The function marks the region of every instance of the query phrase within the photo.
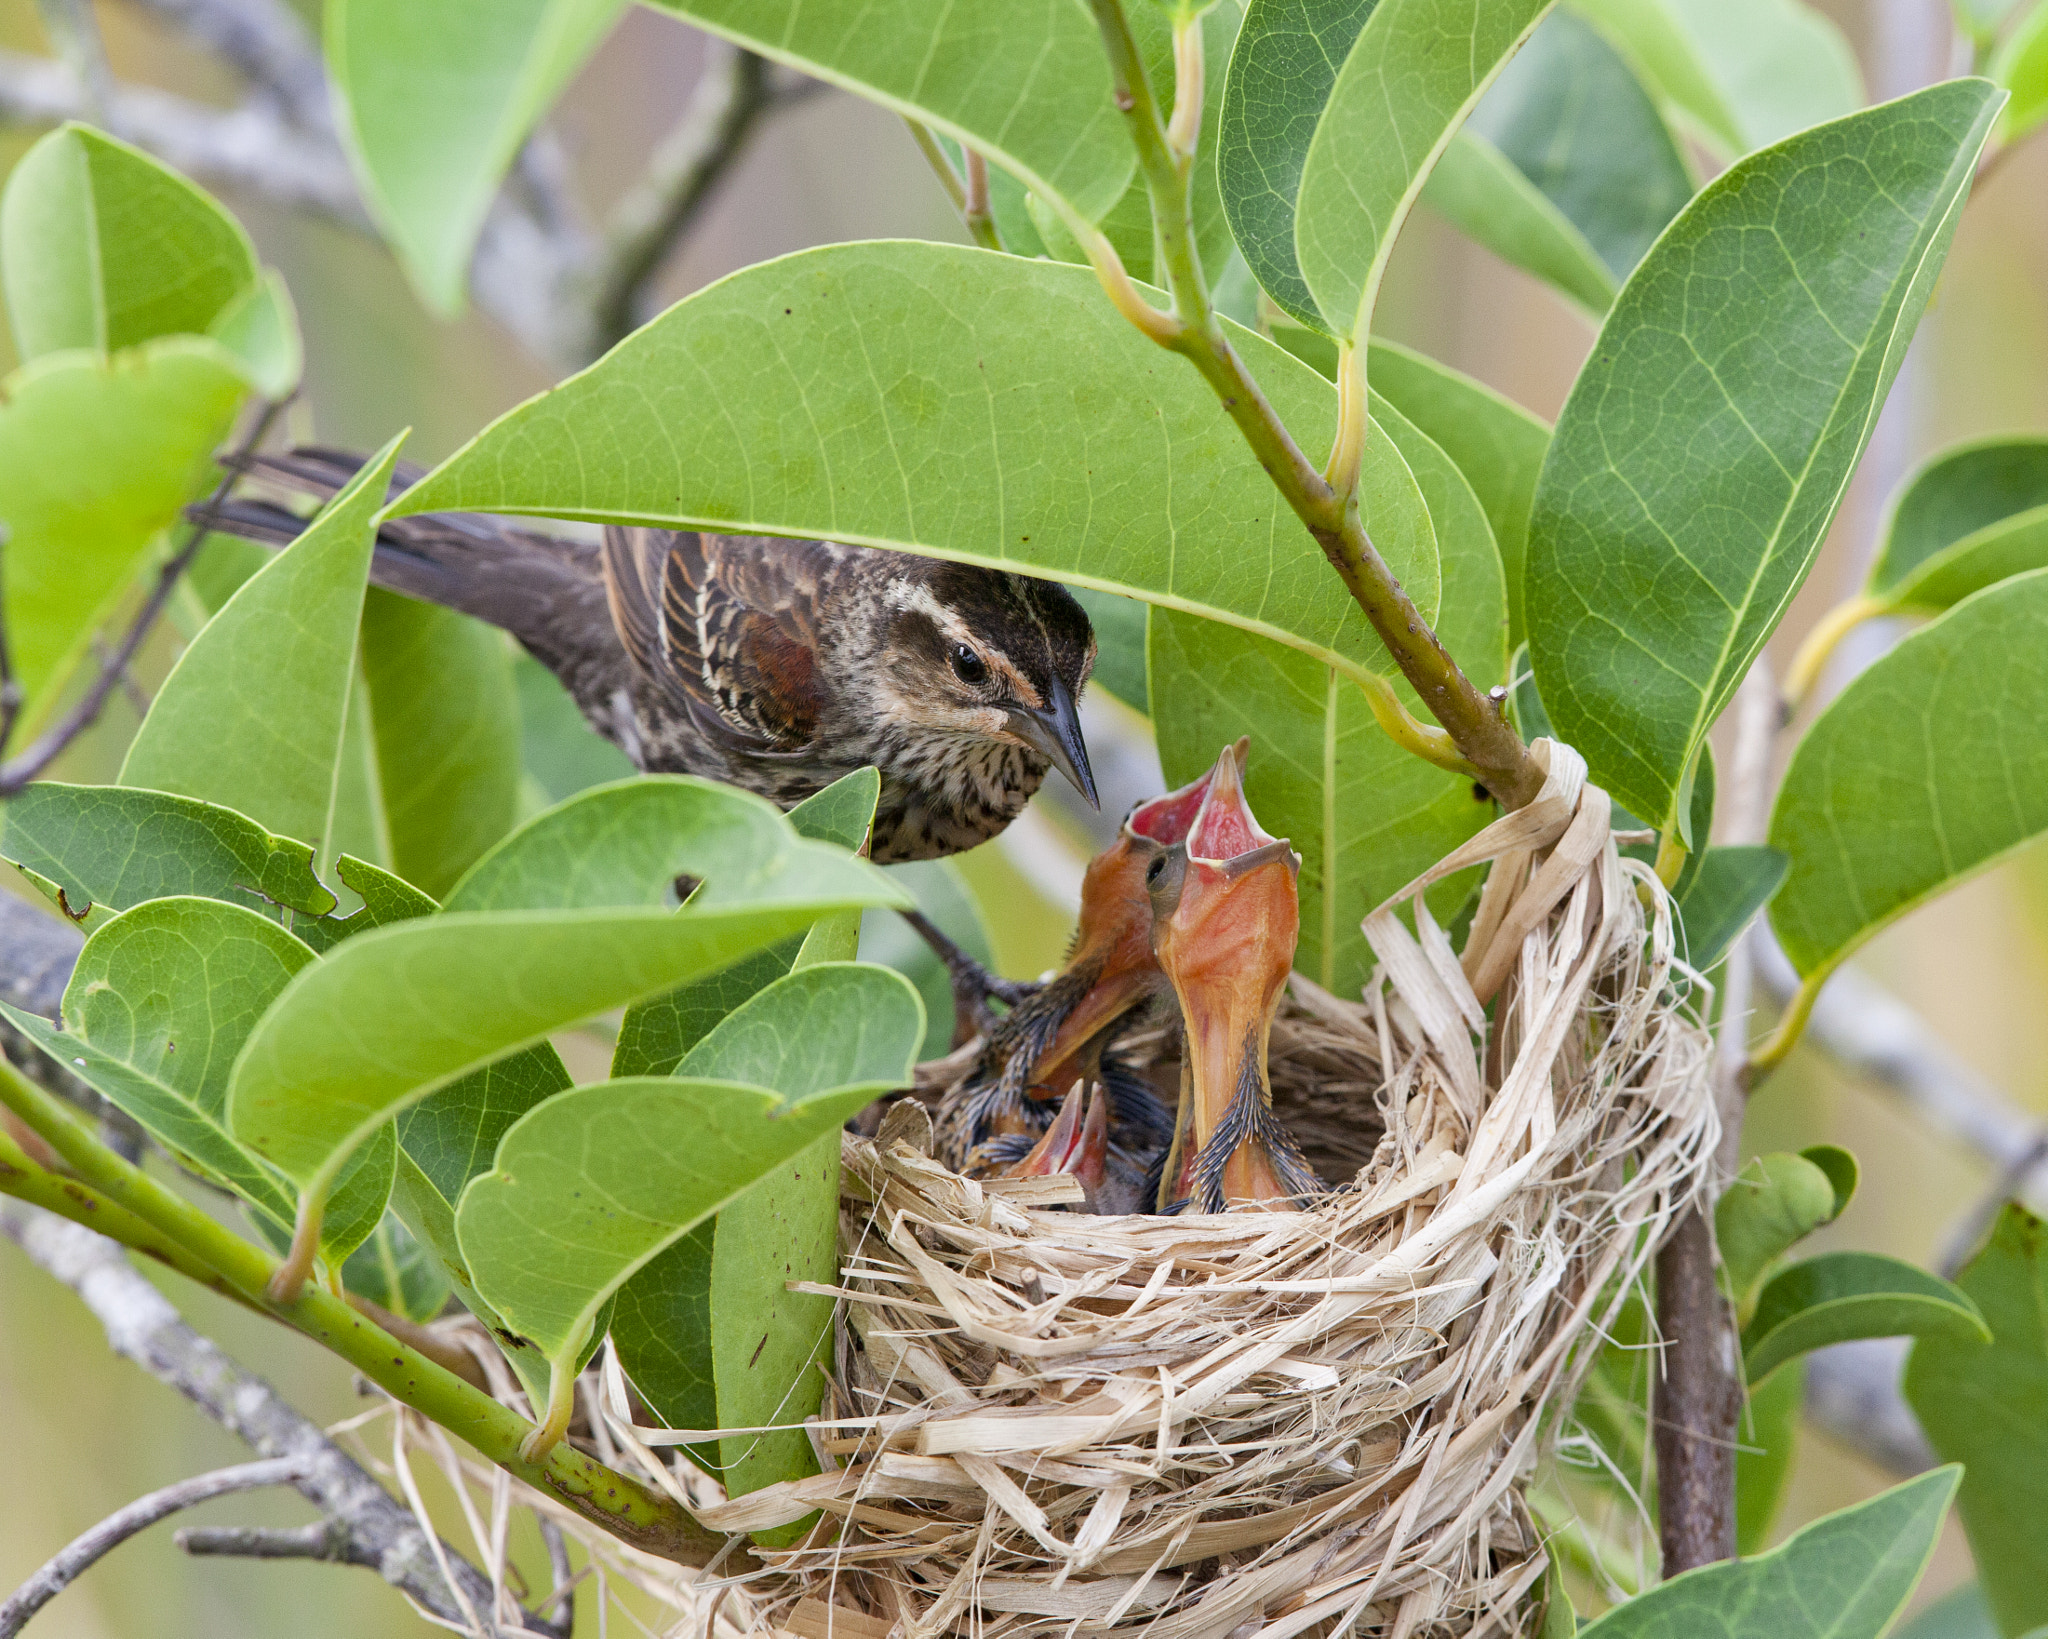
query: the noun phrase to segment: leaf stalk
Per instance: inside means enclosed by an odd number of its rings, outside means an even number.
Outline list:
[[[1544,777],[1501,710],[1458,666],[1374,546],[1357,510],[1355,489],[1340,490],[1304,454],[1231,344],[1213,305],[1193,236],[1191,199],[1192,151],[1179,153],[1152,91],[1122,0],[1088,0],[1105,43],[1117,105],[1126,117],[1150,198],[1158,260],[1174,310],[1164,313],[1141,297],[1098,228],[1070,213],[1065,217],[1119,311],[1158,344],[1187,358],[1205,378],[1267,474],[1323,551],[1402,672],[1472,771],[1507,808],[1519,808],[1535,798]],[[1176,70],[1196,82],[1176,99],[1176,121],[1182,108],[1200,105],[1200,28],[1176,30]],[[1332,472],[1344,475],[1342,410]],[[1366,420],[1361,409],[1355,441],[1362,452]],[[1185,126],[1191,138],[1200,132],[1197,112]]]
[[[1785,692],[1788,708],[1795,710],[1817,683],[1828,661],[1842,640],[1858,625],[1867,620],[1890,612],[1890,605],[1884,600],[1866,595],[1856,595],[1836,604],[1813,627],[1802,642],[1787,674]]]

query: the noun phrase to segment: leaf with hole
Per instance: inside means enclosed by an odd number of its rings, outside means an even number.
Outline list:
[[[237,1062],[229,1101],[236,1137],[285,1170],[314,1202],[357,1143],[429,1094],[567,1025],[718,969],[802,930],[825,912],[905,900],[875,868],[826,845],[801,840],[771,804],[736,790],[685,777],[660,776],[587,792],[527,824],[477,863],[436,914],[358,934],[299,976],[260,1021]],[[684,873],[705,879],[687,910],[668,910],[672,879]]]
[[[334,0],[324,11],[326,57],[348,140],[346,144],[368,204],[424,300],[443,315],[461,311],[471,254],[494,198],[522,143],[623,12],[625,0],[497,0],[483,8],[441,0]]]
[[[1411,756],[1381,732],[1365,694],[1351,679],[1305,654],[1214,622],[1160,609],[1151,622],[1151,672],[1159,682],[1158,743],[1168,785],[1194,780],[1215,761],[1219,747],[1249,733],[1255,742],[1246,776],[1246,794],[1268,832],[1289,838],[1303,861],[1299,882],[1302,925],[1295,966],[1337,994],[1355,995],[1374,961],[1359,926],[1367,912],[1488,822],[1494,809],[1470,781]],[[1500,567],[1484,512],[1450,458],[1382,400],[1374,405],[1375,420],[1415,472],[1431,508],[1442,555],[1443,581],[1439,636],[1482,688],[1505,676],[1505,609]],[[1431,897],[1438,914],[1448,918],[1471,890],[1472,882],[1462,876],[1442,885]],[[1421,704],[1402,681],[1395,687],[1412,713]]]
[[[737,274],[676,305],[592,368],[502,418],[395,503],[404,512],[475,508],[819,538],[912,550],[1104,588],[1233,623],[1308,651],[1353,674],[1386,664],[1364,614],[1332,588],[1328,565],[1200,380],[1118,317],[1084,269],[931,244],[875,243],[811,250]],[[1378,549],[1428,618],[1438,607],[1437,548],[1419,488],[1387,438],[1367,439],[1360,505]],[[1325,448],[1335,429],[1332,386],[1264,338],[1225,326],[1303,448]],[[593,459],[591,428],[604,428],[605,455]]]
[[[1952,1284],[1897,1259],[1864,1252],[1836,1252],[1801,1261],[1778,1272],[1763,1285],[1742,1335],[1745,1375],[1756,1384],[1787,1361],[1811,1350],[1850,1340],[1901,1335],[1988,1343],[1991,1335],[1982,1315],[1968,1296]]]
[[[2039,638],[2048,617],[2048,570],[2036,570],[1979,592],[1907,637],[1861,674],[1820,714],[1795,749],[1773,809],[1769,841],[1791,859],[1789,874],[1769,907],[1772,927],[1800,974],[1812,985],[1881,927],[2048,830],[2048,663]]]
[[[1691,1639],[1707,1633],[1718,1639],[1881,1639],[1909,1598],[1928,1564],[1960,1474],[1950,1466],[1917,1477],[1870,1500],[1821,1518],[1769,1553],[1689,1570],[1627,1601],[1578,1631],[1582,1639]]]
[[[1981,80],[1953,81],[1799,135],[1733,166],[1692,201],[1635,272],[1610,315],[1559,419],[1534,502],[1524,585],[1532,661],[1551,719],[1617,799],[1662,831],[1676,820],[1694,753],[1803,582],[1837,510],[1943,260],[2000,92]]]
[[[0,856],[34,879],[48,884],[52,899],[60,888],[70,915],[95,929],[106,916],[155,899],[184,894],[224,900],[275,918],[281,908],[320,918],[335,909],[335,896],[314,876],[312,846],[274,835],[239,813],[190,798],[120,788],[36,782],[0,808]]]
[[[162,336],[207,334],[230,307],[258,288],[260,277],[253,246],[239,224],[201,189],[145,153],[85,124],[68,123],[40,138],[14,165],[0,198],[0,273],[18,355],[24,363],[67,348],[112,353]]]
[[[235,361],[218,344],[203,338],[174,335],[105,358],[75,349],[47,355],[0,381],[0,523],[7,531],[4,606],[12,667],[26,704],[17,730],[26,736],[42,727],[63,683],[86,654],[95,628],[108,619],[152,547],[209,479],[213,452],[228,433],[247,389]]]
[[[1938,1454],[1966,1465],[1959,1509],[1987,1602],[2004,1634],[2019,1634],[2048,1622],[2048,1543],[2040,1524],[2048,1515],[2048,1226],[2016,1204],[2006,1205],[1988,1239],[1958,1276],[1958,1284],[1987,1320],[1993,1337],[1989,1346],[1959,1337],[1927,1337],[1916,1343],[1905,1374],[1905,1395]]]
[[[788,975],[737,1011],[697,1047],[680,1077],[617,1080],[576,1089],[537,1107],[505,1134],[493,1169],[465,1190],[456,1220],[464,1255],[485,1300],[558,1363],[590,1342],[594,1320],[611,1295],[646,1264],[777,1165],[811,1147],[880,1092],[906,1083],[925,1024],[914,992],[898,974],[858,964],[825,964]],[[713,1079],[689,1073],[701,1064],[725,1073]]]
[[[336,777],[376,515],[400,440],[393,440],[333,499],[305,532],[241,586],[186,650],[152,703],[122,766],[121,785],[192,797],[240,812],[278,834],[328,842]]]

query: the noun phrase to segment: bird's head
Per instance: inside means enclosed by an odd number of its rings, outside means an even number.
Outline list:
[[[1078,716],[1077,701],[1095,662],[1096,643],[1088,615],[1066,589],[1052,582],[971,566],[933,560],[913,561],[883,589],[888,610],[882,661],[897,711],[921,732],[1022,747],[1041,766],[1058,768],[1093,806],[1098,799]]]

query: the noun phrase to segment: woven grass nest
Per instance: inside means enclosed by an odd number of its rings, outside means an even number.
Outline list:
[[[1716,1138],[1706,1034],[1681,1010],[1670,901],[1646,867],[1617,855],[1608,800],[1570,749],[1539,741],[1548,776],[1540,797],[1441,861],[1365,921],[1379,967],[1362,1005],[1297,981],[1272,1040],[1274,1099],[1326,1178],[1353,1180],[1304,1211],[1106,1218],[1043,1209],[1079,1193],[1065,1177],[971,1183],[929,1158],[929,1120],[914,1101],[894,1106],[875,1139],[846,1139],[837,1353],[815,1439],[827,1472],[709,1508],[707,1523],[730,1531],[785,1525],[821,1508],[821,1526],[737,1590],[745,1626],[851,1638],[1143,1633],[1150,1639],[1528,1634],[1539,1620],[1545,1553],[1520,1494],[1609,1317],[1669,1222],[1699,1191]],[[1434,881],[1492,860],[1465,950],[1456,954],[1421,898]]]

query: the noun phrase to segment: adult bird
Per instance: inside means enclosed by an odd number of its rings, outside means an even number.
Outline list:
[[[1212,774],[1207,793],[1181,848],[1161,852],[1147,867],[1155,955],[1180,1004],[1185,1038],[1180,1107],[1158,1186],[1157,1210],[1223,1211],[1235,1203],[1281,1205],[1324,1192],[1322,1184],[1273,1110],[1268,1067],[1269,1034],[1291,969],[1299,932],[1298,860],[1288,843],[1262,831],[1243,794],[1238,747],[1226,747]]]
[[[1071,593],[1049,581],[870,547],[608,525],[599,544],[524,530],[478,514],[438,513],[391,519],[380,528],[370,575],[374,584],[471,615],[509,631],[559,678],[591,724],[644,771],[699,774],[753,791],[787,809],[848,773],[873,764],[883,776],[870,855],[878,862],[929,859],[969,849],[1003,831],[1055,766],[1094,804],[1095,788],[1076,707],[1096,654],[1091,622]],[[356,474],[363,456],[306,446],[240,462],[251,477],[326,500]],[[294,539],[306,521],[285,506],[245,496],[205,510],[208,526],[277,546]],[[422,470],[402,463],[390,484],[393,496],[417,482]]]
[[[1139,1152],[1158,1148],[1170,1134],[1170,1118],[1140,1074],[1123,1065],[1108,1051],[1117,1033],[1149,1000],[1166,995],[1167,983],[1154,958],[1151,901],[1145,874],[1155,859],[1181,842],[1207,794],[1213,769],[1188,785],[1133,807],[1114,842],[1092,860],[1085,871],[1077,926],[1061,970],[1044,985],[1020,997],[1007,1015],[992,1025],[972,1071],[942,1105],[935,1126],[935,1152],[950,1166],[973,1174],[1015,1160],[1009,1146],[985,1150],[992,1140],[1043,1133],[1068,1085],[1081,1078],[1099,1079],[1110,1091],[1120,1140]]]

